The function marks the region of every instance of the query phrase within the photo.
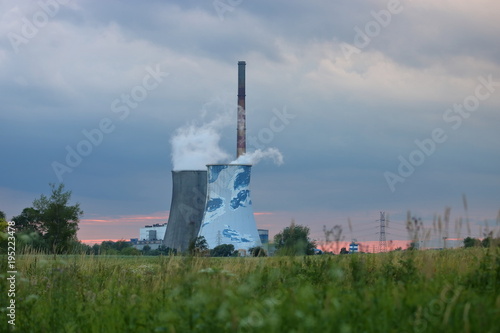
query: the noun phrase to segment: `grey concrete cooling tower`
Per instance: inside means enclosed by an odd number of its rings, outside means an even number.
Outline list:
[[[197,237],[203,216],[205,205],[207,189],[207,171],[172,171],[173,186],[171,207],[165,236],[163,242],[164,245],[179,252],[183,252],[187,250],[191,240]]]

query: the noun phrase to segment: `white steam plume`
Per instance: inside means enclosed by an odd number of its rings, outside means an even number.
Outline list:
[[[205,170],[207,164],[218,163],[229,158],[229,155],[219,147],[220,136],[214,128],[205,125],[201,127],[191,126],[179,128],[171,140],[172,148],[172,162],[174,171],[185,170]]]
[[[187,170],[206,170],[206,164],[228,163],[226,161],[230,160],[230,155],[220,148],[219,144],[221,137],[221,130],[236,123],[235,108],[228,98],[222,97],[205,104],[202,110],[201,119],[206,122],[200,125],[192,123],[177,129],[170,141],[172,146],[172,162],[174,171]],[[253,152],[248,152],[229,164],[257,164],[261,159],[269,158],[273,160],[275,164],[280,165],[283,163],[283,157],[280,151],[275,148],[268,148],[264,150],[258,149]],[[211,114],[216,114],[212,121],[208,121],[206,118]]]
[[[172,146],[172,162],[174,171],[185,170],[206,170],[206,165],[211,164],[220,163],[226,161],[230,158],[229,154],[222,150],[219,145],[221,130],[234,122],[234,106],[232,109],[226,98],[216,98],[204,105],[201,114],[202,125],[198,125],[194,122],[177,129],[170,141]],[[211,114],[216,116],[211,120],[207,119]]]
[[[268,148],[264,150],[258,149],[253,152],[247,152],[246,154],[242,155],[235,160],[229,164],[252,164],[252,165],[256,164],[261,160],[267,158],[273,159],[274,164],[279,165],[283,164],[283,157],[280,151],[276,148]]]

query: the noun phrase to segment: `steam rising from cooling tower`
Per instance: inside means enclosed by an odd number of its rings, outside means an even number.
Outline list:
[[[276,165],[280,165],[283,164],[283,157],[280,151],[276,148],[268,148],[264,150],[258,149],[253,152],[247,153],[238,157],[237,159],[228,164],[247,164],[254,165],[261,161],[260,160],[269,158],[273,160]]]
[[[218,126],[212,122],[208,124],[203,124],[202,126],[190,125],[180,128],[176,131],[175,136],[171,139],[172,149],[172,156],[173,170],[206,170],[206,165],[212,163],[217,163],[228,159],[229,155],[221,149],[219,145],[220,137],[218,130]]]
[[[227,161],[231,156],[220,147],[221,131],[234,123],[234,102],[230,104],[227,98],[219,97],[209,102],[204,105],[199,119],[177,129],[170,141],[172,148],[172,158],[173,170],[206,170],[206,165],[216,163]]]

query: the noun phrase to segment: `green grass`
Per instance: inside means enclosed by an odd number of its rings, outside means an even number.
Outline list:
[[[411,251],[387,253],[325,256],[252,258],[131,257],[18,255],[17,260],[16,331],[21,332],[309,332],[500,332],[500,250],[473,248],[440,251]],[[12,328],[7,322],[5,307],[7,301],[6,258],[2,256],[0,266],[1,319],[0,332],[7,332]]]

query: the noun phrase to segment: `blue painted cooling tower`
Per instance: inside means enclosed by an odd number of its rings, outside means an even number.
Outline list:
[[[261,246],[261,243],[253,213],[252,204],[249,187],[250,181],[251,165],[221,164],[223,165],[208,165],[207,184],[207,197],[205,209],[199,234],[199,236],[204,236],[210,249],[222,244],[233,244],[236,250],[247,250],[252,247]]]

